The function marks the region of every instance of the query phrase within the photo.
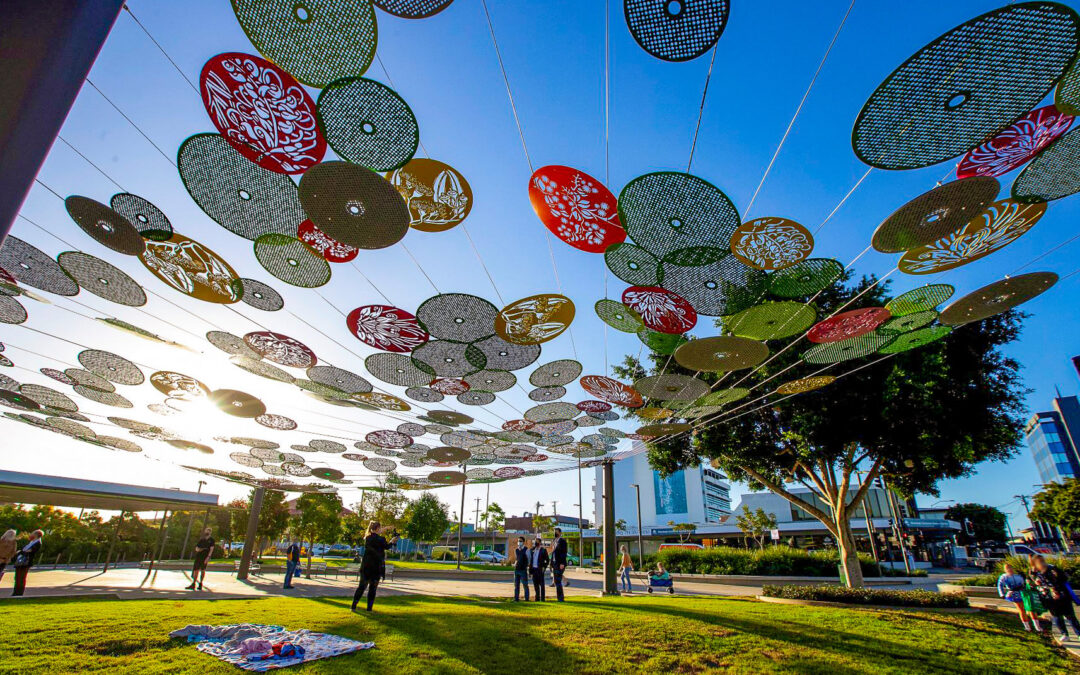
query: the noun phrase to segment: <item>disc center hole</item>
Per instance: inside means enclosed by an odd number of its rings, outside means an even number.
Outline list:
[[[971,97],[970,92],[962,91],[956,93],[945,102],[945,109],[950,111],[958,109],[969,101]]]
[[[300,3],[294,4],[294,14],[298,21],[305,23],[311,19],[310,13],[306,6]]]
[[[348,213],[354,216],[360,216],[364,214],[365,210],[363,206],[360,202],[355,201],[347,202],[346,209]]]
[[[669,0],[666,4],[664,8],[669,17],[678,17],[683,13],[684,7],[682,0]]]
[[[672,217],[669,221],[670,226],[675,229],[680,229],[683,224],[682,220],[676,217]]]
[[[375,132],[375,126],[370,122],[365,121],[361,125],[361,131],[368,135],[373,135]]]
[[[241,199],[246,201],[251,199],[251,195],[247,190],[240,189],[238,191],[238,195]]]

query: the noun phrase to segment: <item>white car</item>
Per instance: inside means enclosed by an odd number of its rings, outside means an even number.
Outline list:
[[[501,563],[506,561],[507,557],[500,553],[490,550],[481,550],[476,553],[476,558],[482,561],[496,563]]]

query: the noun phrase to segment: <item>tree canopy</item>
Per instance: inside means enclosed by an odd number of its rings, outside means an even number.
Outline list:
[[[1060,483],[1051,483],[1044,486],[1043,490],[1033,496],[1034,506],[1031,510],[1031,518],[1057,527],[1066,534],[1067,541],[1073,533],[1080,531],[1080,479],[1074,478],[1069,478]]]
[[[945,513],[945,518],[961,523],[969,522],[974,534],[968,534],[966,526],[957,537],[957,542],[966,545],[989,541],[1004,541],[1006,537],[1006,515],[996,508],[976,503],[962,503],[950,506]]]
[[[450,526],[449,511],[448,506],[439,501],[437,497],[430,493],[425,493],[406,506],[402,517],[403,525],[403,532],[406,537],[418,542],[429,543],[437,541]]]
[[[317,542],[332,544],[336,542],[341,531],[341,519],[342,503],[340,497],[335,494],[310,493],[302,495],[297,501],[296,506],[297,513],[291,520],[290,526],[294,532],[300,535],[302,539],[312,544]]]
[[[759,507],[753,512],[744,504],[741,513],[736,513],[736,523],[740,530],[748,537],[753,538],[760,548],[764,548],[765,540],[770,531],[777,528],[777,520],[774,514],[765,512],[763,508]]]

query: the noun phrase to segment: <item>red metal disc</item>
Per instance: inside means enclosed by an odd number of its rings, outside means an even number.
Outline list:
[[[213,123],[225,139],[246,158],[264,168],[278,173],[299,174],[321,161],[328,145],[317,124],[315,103],[307,92],[290,74],[268,61],[257,56],[241,53],[224,53],[210,59],[203,67],[200,78],[200,89],[205,107]]]
[[[305,220],[297,227],[297,237],[325,258],[328,262],[337,263],[350,262],[358,256],[358,249],[338,241],[329,236],[314,225],[311,220]]]
[[[587,413],[600,412],[605,412],[611,410],[612,406],[611,404],[603,401],[592,400],[588,400],[577,403],[576,407],[580,410]]]
[[[550,458],[548,455],[540,453],[534,453],[536,454],[529,455],[522,458],[524,462],[541,462],[545,461]]]
[[[448,396],[456,396],[468,392],[471,388],[469,384],[462,379],[446,378],[444,379],[436,379],[429,384],[429,388],[442,394]]]
[[[377,430],[367,434],[365,440],[373,445],[383,448],[394,449],[399,449],[408,447],[413,444],[413,440],[411,436],[392,430]]]
[[[535,423],[528,420],[520,419],[516,420],[510,420],[503,423],[502,428],[507,431],[526,431],[532,429],[535,425]]]
[[[581,378],[579,382],[585,391],[599,399],[615,404],[632,408],[641,407],[644,403],[642,397],[635,389],[616,380],[605,376],[589,375]]]
[[[354,336],[374,348],[390,352],[407,353],[430,340],[429,334],[422,328],[414,315],[404,310],[388,305],[369,305],[359,307],[351,311],[346,319],[347,326]]]
[[[517,478],[521,476],[525,473],[525,470],[519,467],[511,466],[504,466],[494,471],[495,477],[505,479]]]
[[[639,314],[646,327],[659,332],[670,334],[681,334],[693,328],[697,322],[697,313],[689,302],[680,296],[666,289],[659,287],[642,287],[637,286],[626,289],[622,295],[622,302]]]
[[[633,433],[627,433],[624,438],[635,440],[643,441],[647,441],[656,437],[650,436]]]
[[[960,162],[957,168],[957,179],[976,176],[995,177],[1000,176],[1026,163],[1045,147],[1067,131],[1074,121],[1074,116],[1061,112],[1052,104],[1032,111],[991,139],[969,151]]]
[[[844,312],[822,321],[813,326],[807,333],[807,340],[816,343],[831,343],[868,334],[873,331],[882,323],[892,317],[891,313],[886,309],[879,307],[871,307]]]
[[[549,165],[536,170],[530,178],[529,194],[534,210],[546,228],[565,243],[581,250],[593,253],[603,253],[610,245],[623,242],[626,238],[626,233],[619,220],[617,209],[617,199],[601,182],[585,173],[569,167],[557,165]]]
[[[317,357],[311,349],[299,341],[286,335],[267,331],[259,331],[246,334],[243,338],[246,344],[254,351],[264,358],[275,363],[286,366],[306,369],[317,364]]]

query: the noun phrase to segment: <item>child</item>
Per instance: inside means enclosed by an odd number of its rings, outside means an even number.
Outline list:
[[[1017,573],[1011,564],[1005,564],[1004,573],[1000,575],[997,584],[999,596],[1017,606],[1021,621],[1026,631],[1031,631],[1033,627],[1036,632],[1041,632],[1041,626],[1038,617],[1033,614],[1029,615],[1025,608],[1023,594],[1026,584],[1025,577],[1021,574]]]

